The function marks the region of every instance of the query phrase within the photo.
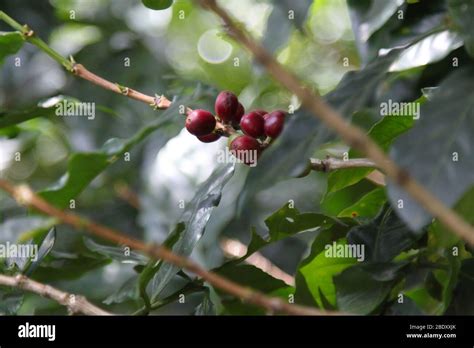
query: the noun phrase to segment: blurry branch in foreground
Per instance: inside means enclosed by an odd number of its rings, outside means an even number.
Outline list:
[[[20,204],[37,210],[51,217],[55,217],[64,224],[70,225],[79,230],[119,245],[124,245],[141,252],[156,260],[161,259],[193,273],[217,288],[240,299],[244,302],[263,308],[269,313],[284,313],[294,315],[337,315],[342,313],[318,309],[289,303],[281,298],[268,296],[260,292],[232,281],[213,272],[206,270],[197,263],[186,257],[176,254],[161,244],[148,244],[129,236],[122,232],[100,224],[76,214],[58,209],[32,191],[27,185],[16,186],[4,179],[0,179],[0,189],[8,193]]]
[[[198,0],[203,7],[213,12],[222,19],[228,35],[247,48],[274,79],[298,97],[306,109],[312,112],[313,116],[319,119],[338,134],[350,147],[364,154],[375,163],[380,170],[390,179],[405,190],[409,194],[429,212],[454,233],[474,247],[474,228],[455,212],[448,207],[411,177],[407,171],[400,167],[384,153],[382,149],[369,137],[365,133],[362,129],[347,122],[340,113],[322,99],[318,93],[311,90],[300,81],[294,74],[290,72],[249,35],[242,24],[237,22],[214,0]]]
[[[8,276],[0,274],[0,285],[19,289],[37,294],[43,297],[48,298],[66,307],[70,314],[101,315],[112,315],[112,314],[103,310],[88,302],[86,298],[82,296],[67,293],[45,284],[43,284],[28,278],[22,275]]]

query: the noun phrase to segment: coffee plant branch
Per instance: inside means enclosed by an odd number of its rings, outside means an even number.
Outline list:
[[[52,300],[68,308],[70,314],[101,315],[112,315],[112,314],[97,307],[88,301],[82,296],[67,293],[45,284],[40,283],[29,278],[23,275],[9,276],[0,274],[0,285],[19,289],[31,292]]]
[[[347,122],[341,114],[324,101],[318,93],[309,89],[293,74],[284,67],[258,43],[250,36],[241,23],[237,23],[215,0],[198,0],[203,7],[215,13],[223,22],[226,30],[231,37],[249,50],[274,78],[301,100],[303,106],[338,134],[348,145],[364,154],[373,161],[382,172],[390,179],[405,190],[429,212],[454,233],[474,247],[474,228],[455,212],[446,206],[436,197],[419,184],[405,169],[399,167],[394,161],[390,159],[376,143],[368,137],[362,129]]]
[[[240,299],[244,302],[263,308],[269,313],[284,313],[292,315],[337,315],[343,313],[337,312],[320,310],[312,308],[289,303],[280,298],[267,296],[260,292],[238,284],[215,273],[206,270],[189,258],[176,254],[162,245],[156,244],[147,244],[141,241],[128,236],[122,232],[100,224],[76,214],[58,209],[36,194],[27,185],[22,185],[16,186],[4,179],[0,179],[0,189],[6,192],[10,195],[20,204],[32,208],[52,217],[56,217],[61,222],[72,226],[79,230],[109,241],[119,245],[125,245],[135,250],[142,252],[150,257],[154,259],[161,259],[177,266],[188,270],[206,281],[210,284]]]

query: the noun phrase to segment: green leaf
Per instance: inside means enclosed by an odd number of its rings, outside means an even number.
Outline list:
[[[378,188],[372,191],[371,191],[365,195],[355,203],[342,211],[338,215],[338,217],[356,217],[371,218],[375,216],[379,211],[381,206],[383,206],[386,201],[385,189],[381,188]]]
[[[78,196],[89,184],[89,183],[111,164],[115,162],[119,157],[146,138],[150,134],[161,127],[168,124],[178,113],[178,108],[181,102],[176,100],[170,107],[159,116],[157,121],[144,127],[129,139],[122,139],[114,138],[110,139],[105,143],[100,151],[88,153],[78,153],[72,154],[68,162],[68,169],[65,175],[54,186],[40,192],[39,194],[49,202],[58,207],[65,208],[69,205],[70,200]]]
[[[436,62],[441,60],[454,50],[462,46],[463,43],[459,35],[448,30],[444,30],[427,36],[406,48],[395,61],[391,64],[389,71],[393,72],[406,70]]]
[[[448,0],[448,10],[455,27],[461,35],[464,41],[465,47],[471,57],[474,57],[474,3],[469,0]]]
[[[130,264],[144,264],[147,262],[148,258],[141,254],[121,247],[104,245],[97,243],[89,238],[84,238],[84,245],[90,250],[120,262]]]
[[[472,135],[474,131],[474,81],[471,77],[474,73],[474,67],[460,68],[449,76],[436,91],[433,98],[421,106],[421,117],[410,131],[398,138],[391,149],[391,156],[402,168],[406,168],[412,176],[428,190],[448,206],[453,206],[474,182],[472,171],[474,167],[474,139]],[[414,230],[419,230],[430,221],[430,215],[403,190],[392,183],[388,183],[388,193],[390,200],[395,207],[399,201],[403,200],[403,209],[396,209],[399,216]]]
[[[287,204],[274,213],[264,221],[268,229],[271,243],[293,235],[299,233],[318,229],[319,228],[323,229],[333,225],[337,220],[334,219],[323,214],[313,213],[301,213],[295,208],[290,208],[289,204]]]
[[[173,0],[142,0],[143,5],[153,10],[163,10],[168,8],[172,6],[173,4]]]
[[[317,237],[313,244],[311,254],[308,258],[304,260],[300,266],[298,271],[304,278],[309,291],[320,307],[323,307],[323,300],[320,293],[324,294],[325,300],[335,307],[336,301],[336,290],[333,281],[333,277],[352,265],[357,261],[353,258],[339,257],[333,257],[328,253],[335,251],[338,246],[343,246],[347,244],[345,240],[341,239],[334,244],[330,244],[330,239],[327,235],[323,235],[319,240]]]
[[[260,236],[253,227],[251,231],[251,238],[247,248],[247,253],[240,258],[228,262],[231,263],[239,263],[257,251],[275,242],[295,235],[301,233],[319,230],[323,231],[330,228],[334,230],[342,228],[348,228],[354,224],[352,220],[334,218],[318,213],[301,213],[295,208],[290,207],[288,203],[268,217],[265,221],[268,231],[269,237],[265,239]]]
[[[421,237],[421,233],[415,234],[409,229],[404,222],[400,220],[390,207],[386,205],[380,212],[376,218],[369,222],[363,225],[354,227],[348,233],[347,237],[349,244],[364,245],[365,253],[365,259],[369,262],[388,262],[403,251],[407,249],[411,246]]]
[[[24,272],[27,276],[31,275],[37,268],[48,254],[49,254],[53,247],[55,243],[56,239],[56,228],[53,226],[42,240],[36,257],[36,261],[31,259],[30,263]]]
[[[232,281],[238,282],[240,285],[250,287],[266,294],[283,297],[285,301],[288,300],[288,295],[293,292],[294,289],[278,279],[272,277],[258,268],[251,265],[242,265],[226,264],[212,271]],[[227,294],[216,288],[217,293],[220,294],[224,308],[224,314],[243,315],[261,315],[265,314],[263,310],[248,304],[244,304],[239,300],[232,296],[228,296]]]
[[[137,284],[137,275],[134,275],[127,280],[119,289],[107,297],[103,302],[104,304],[109,305],[118,303],[122,303],[129,299],[134,300],[138,300],[139,296]]]
[[[368,314],[375,310],[384,300],[389,294],[394,281],[378,281],[373,278],[371,274],[359,265],[345,270],[334,278],[334,283],[337,290],[337,305],[339,310],[350,313],[361,314]]]
[[[18,32],[0,32],[0,65],[3,64],[4,59],[9,55],[15,54],[22,46],[24,42],[23,36]]]
[[[473,258],[463,261],[460,271],[459,276],[459,282],[455,288],[451,306],[450,310],[455,312],[453,314],[460,315],[474,315],[474,303],[472,300],[472,295],[474,292],[474,260]]]
[[[177,254],[184,256],[189,256],[205,231],[206,225],[210,217],[214,207],[219,204],[224,186],[234,174],[234,167],[231,163],[216,169],[204,183],[200,187],[192,200],[188,203],[179,221],[184,223],[185,228],[180,237],[173,245],[171,250]],[[163,263],[154,277],[151,292],[154,301],[161,292],[173,277],[181,268],[167,263]]]

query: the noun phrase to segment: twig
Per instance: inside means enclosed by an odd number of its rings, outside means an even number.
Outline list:
[[[3,179],[0,179],[0,188],[11,195],[17,202],[28,207],[34,208],[39,211],[50,216],[55,217],[64,223],[95,236],[109,241],[119,245],[126,245],[135,250],[140,251],[155,259],[162,259],[181,268],[184,268],[202,278],[212,285],[248,303],[264,308],[270,313],[284,313],[294,315],[337,315],[342,313],[337,312],[325,311],[303,306],[288,303],[280,298],[267,296],[260,292],[240,285],[219,275],[204,269],[198,264],[186,257],[178,255],[161,245],[155,244],[148,245],[141,241],[128,236],[124,233],[97,223],[86,218],[73,213],[60,210],[52,205],[36,194],[26,185],[16,186]]]
[[[377,168],[374,162],[370,160],[364,158],[356,159],[343,160],[331,158],[327,158],[323,160],[311,158],[311,166],[312,170],[317,171],[328,172],[339,169],[358,168]]]
[[[81,313],[87,315],[112,315],[112,314],[97,307],[88,301],[85,297],[64,292],[48,285],[37,282],[22,275],[12,276],[8,276],[0,274],[0,285],[16,288],[38,294],[57,302],[62,305],[67,307],[69,312],[72,314]]]
[[[26,41],[36,46],[47,54],[53,59],[62,65],[68,71],[74,75],[90,82],[93,84],[110,91],[147,104],[155,109],[167,109],[173,104],[168,98],[163,95],[159,95],[151,96],[120,84],[112,82],[90,71],[83,65],[75,62],[72,58],[68,59],[64,57],[59,53],[50,47],[40,38],[36,36],[35,32],[26,25],[22,25],[9,16],[4,12],[0,10],[0,20],[2,20],[13,28],[21,33]],[[235,133],[234,129],[228,125],[224,124],[216,119],[216,132],[224,136],[229,136]],[[194,111],[188,107],[186,109],[186,115]]]
[[[373,161],[385,175],[407,192],[429,212],[453,232],[470,244],[474,246],[474,228],[411,177],[407,171],[401,168],[389,158],[375,142],[368,137],[362,129],[350,124],[334,109],[321,98],[319,94],[310,90],[294,75],[285,68],[247,33],[241,24],[237,24],[223,8],[219,6],[215,0],[199,0],[202,5],[212,11],[222,19],[230,36],[247,48],[272,76],[301,100],[303,106],[312,112],[314,116],[320,119],[330,128],[337,132],[348,145],[364,154]]]
[[[259,252],[255,252],[243,261],[248,264],[252,265],[260,269],[264,272],[270,275],[274,278],[279,279],[286,283],[287,285],[294,286],[295,284],[295,278],[282,270]],[[243,244],[237,240],[228,238],[224,238],[221,242],[221,247],[227,257],[239,258],[244,256],[247,252],[247,246]]]

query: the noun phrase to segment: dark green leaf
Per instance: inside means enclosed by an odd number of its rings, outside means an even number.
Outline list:
[[[468,259],[463,262],[460,270],[459,277],[459,282],[455,288],[451,306],[450,310],[459,315],[474,315],[474,301],[472,301],[472,295],[474,292],[474,259]]]
[[[155,10],[163,10],[168,8],[172,6],[173,4],[173,0],[142,0],[142,3],[148,8]]]
[[[449,76],[436,91],[433,99],[426,102],[421,108],[421,117],[410,131],[398,138],[392,147],[391,156],[401,167],[406,168],[415,179],[448,206],[454,205],[474,182],[472,171],[474,164],[474,139],[472,135],[474,131],[474,81],[471,77],[474,73],[474,68],[461,68]],[[398,205],[399,200],[403,200],[403,209],[397,209],[397,213],[413,230],[418,230],[430,221],[430,215],[411,198],[406,192],[390,182],[388,188],[389,198],[394,206]]]
[[[234,173],[234,166],[230,163],[215,170],[213,174],[200,186],[193,199],[188,203],[179,221],[184,223],[185,229],[178,240],[172,246],[172,251],[183,256],[189,256],[192,252],[195,246],[203,234],[214,207],[219,204],[224,186]],[[179,267],[167,263],[163,263],[153,278],[152,288],[153,300],[157,299],[156,298],[168,283],[179,270]]]
[[[9,55],[15,54],[22,46],[24,42],[23,36],[18,32],[0,32],[0,65],[3,64],[4,59]]]
[[[266,294],[271,294],[277,296],[288,296],[294,290],[282,281],[274,278],[256,267],[249,265],[241,265],[227,264],[214,270],[213,271],[228,279],[239,283],[240,285],[247,286],[260,291]],[[241,301],[229,296],[217,289],[216,290],[221,296],[223,305],[225,309],[225,314],[254,315],[261,314],[265,314],[263,310],[247,304],[243,304]]]
[[[390,207],[385,206],[380,212],[376,218],[366,224],[352,228],[347,235],[348,240],[350,244],[360,245],[364,245],[365,251],[365,259],[369,262],[386,262],[391,260],[397,255],[411,246],[421,237],[421,234],[415,234],[400,220]]]
[[[359,265],[348,268],[334,278],[334,282],[337,294],[337,305],[339,310],[350,313],[361,314],[369,314],[381,304],[390,292],[393,282],[391,281],[378,281],[373,279],[372,275]]]

